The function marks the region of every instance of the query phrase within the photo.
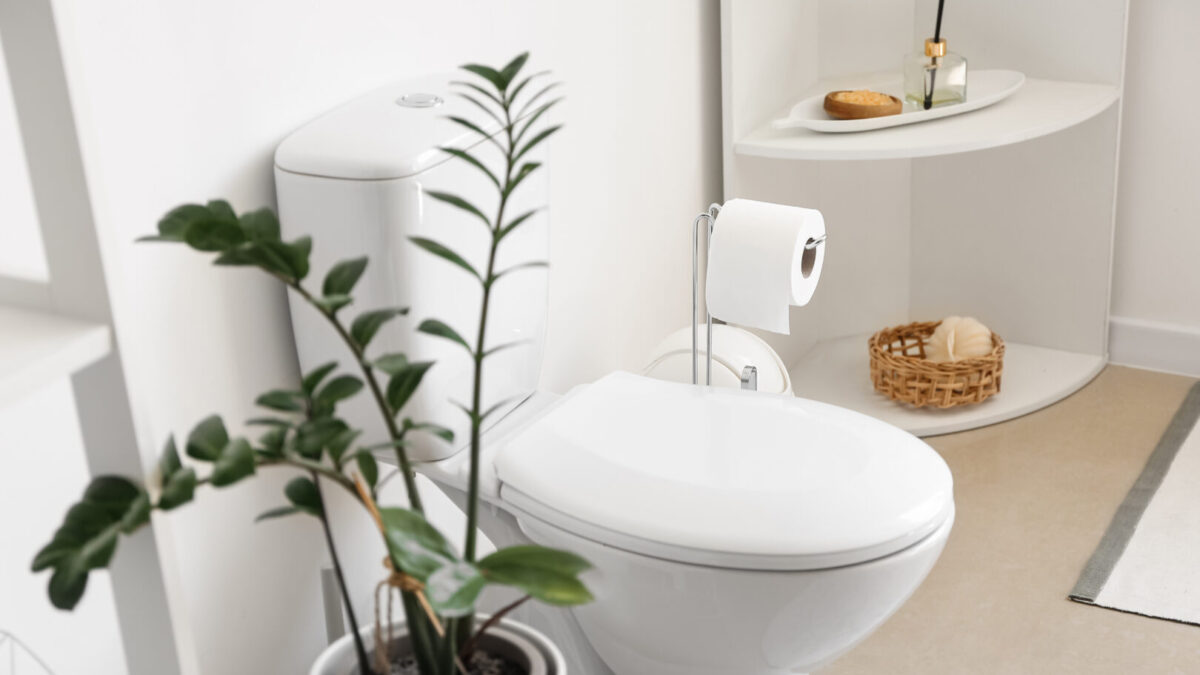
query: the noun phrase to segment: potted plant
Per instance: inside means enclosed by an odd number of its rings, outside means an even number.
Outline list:
[[[390,672],[399,659],[418,675],[457,675],[483,670],[498,659],[531,675],[566,671],[560,653],[539,633],[503,617],[528,598],[565,606],[587,603],[592,597],[578,577],[590,564],[572,553],[533,545],[510,547],[481,558],[476,555],[480,433],[492,409],[485,409],[481,387],[487,357],[502,345],[484,344],[489,304],[496,281],[509,271],[494,268],[498,248],[533,212],[513,216],[505,211],[512,193],[541,165],[526,155],[561,127],[538,124],[558,99],[547,99],[556,82],[530,87],[546,74],[536,73],[517,80],[529,56],[524,53],[501,68],[465,65],[474,80],[460,83],[461,94],[501,127],[495,135],[468,119],[452,117],[453,122],[483,136],[501,154],[504,170],[498,173],[467,151],[444,149],[487,175],[500,195],[494,218],[452,193],[430,192],[430,197],[473,214],[486,224],[490,248],[487,267],[478,271],[459,254],[433,240],[413,237],[411,242],[476,277],[482,288],[479,331],[471,342],[441,320],[426,318],[417,330],[460,344],[474,362],[473,398],[463,409],[470,422],[470,471],[466,532],[461,553],[426,518],[405,447],[409,434],[428,433],[452,442],[451,430],[404,416],[403,410],[433,363],[411,361],[402,353],[372,354],[372,339],[392,319],[407,314],[407,308],[373,308],[346,320],[354,287],[368,264],[367,257],[338,262],[325,275],[319,290],[309,285],[311,238],[282,241],[277,216],[268,208],[237,215],[226,201],[183,205],[171,211],[158,223],[158,233],[144,240],[181,243],[197,251],[216,254],[214,264],[255,267],[274,277],[320,314],[343,340],[352,359],[351,373],[330,362],[304,374],[298,387],[270,390],[255,401],[271,413],[245,422],[264,431],[256,441],[231,435],[219,415],[205,418],[188,433],[183,452],[195,462],[184,463],[173,438],[168,439],[150,485],[120,475],[95,477],[33,563],[33,570],[52,570],[48,597],[57,608],[72,609],[83,595],[91,571],[109,566],[121,535],[129,535],[148,523],[153,511],[169,511],[191,502],[199,488],[230,486],[267,468],[280,467],[299,472],[285,487],[286,504],[261,514],[259,520],[307,514],[319,521],[351,624],[350,634],[330,647],[312,667],[319,675]],[[358,627],[324,505],[324,490],[342,489],[370,513],[378,527],[389,568],[384,585],[400,593],[404,622],[375,625],[373,650],[366,645],[371,629]],[[366,389],[382,415],[388,438],[364,445],[360,432],[338,416],[338,404]],[[407,506],[377,505],[379,471],[374,451],[392,451],[407,489]],[[488,618],[476,616],[474,607],[481,591],[492,584],[519,589],[522,598]]]

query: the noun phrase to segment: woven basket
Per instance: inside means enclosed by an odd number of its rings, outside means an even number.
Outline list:
[[[1000,392],[1005,348],[1003,340],[992,332],[993,350],[986,356],[950,362],[937,363],[926,360],[925,345],[940,321],[913,323],[881,330],[869,338],[870,376],[875,390],[894,400],[918,407],[932,406],[942,408],[979,403]]]

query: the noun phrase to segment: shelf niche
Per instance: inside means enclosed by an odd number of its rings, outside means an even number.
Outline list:
[[[1008,101],[960,116],[876,132],[828,135],[769,130],[769,122],[824,82],[853,80],[854,75],[899,69],[904,54],[917,49],[932,30],[935,0],[722,0],[722,30],[725,198],[742,197],[819,208],[825,215],[830,239],[821,285],[809,306],[792,309],[790,336],[760,333],[790,366],[797,394],[857,409],[925,436],[957,431],[1009,419],[1057,401],[1087,383],[1106,363],[1113,224],[1127,1],[948,0],[943,32],[952,50],[965,54],[972,69],[1005,68],[1023,71],[1030,81]],[[866,379],[866,335],[886,326],[954,314],[977,316],[1017,348],[1001,394],[973,411],[911,411],[874,396]],[[861,363],[844,361],[849,338],[861,339]],[[837,353],[843,367],[818,367],[816,363]]]

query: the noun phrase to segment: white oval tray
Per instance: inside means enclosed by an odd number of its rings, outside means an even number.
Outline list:
[[[823,108],[825,96],[832,88],[804,99],[792,108],[788,117],[773,121],[772,126],[777,129],[805,128],[824,133],[840,133],[866,131],[922,122],[969,112],[994,104],[1012,95],[1024,85],[1025,77],[1021,72],[1009,70],[982,70],[968,72],[967,100],[961,104],[945,105],[924,110],[917,104],[905,101],[901,114],[856,120],[839,120],[830,118]],[[847,89],[869,89],[904,99],[902,77],[897,74],[880,74],[852,80],[854,84],[838,88]]]

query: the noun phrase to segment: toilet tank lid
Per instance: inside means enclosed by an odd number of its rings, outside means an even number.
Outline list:
[[[665,382],[625,373],[614,373],[569,394],[560,404],[513,437],[496,456],[502,499],[534,516],[584,536],[649,555],[708,565],[764,569],[818,569],[866,561],[894,553],[930,535],[953,514],[952,476],[943,459],[921,440],[879,420],[842,408],[795,397]]]
[[[340,179],[361,180],[397,179],[417,175],[449,159],[450,155],[440,150],[442,146],[467,149],[483,141],[479,135],[449,120],[447,116],[457,116],[473,122],[492,135],[500,130],[499,124],[456,94],[450,83],[460,76],[447,73],[410,79],[386,86],[347,102],[294,131],[276,148],[275,159],[276,168],[287,172]]]

